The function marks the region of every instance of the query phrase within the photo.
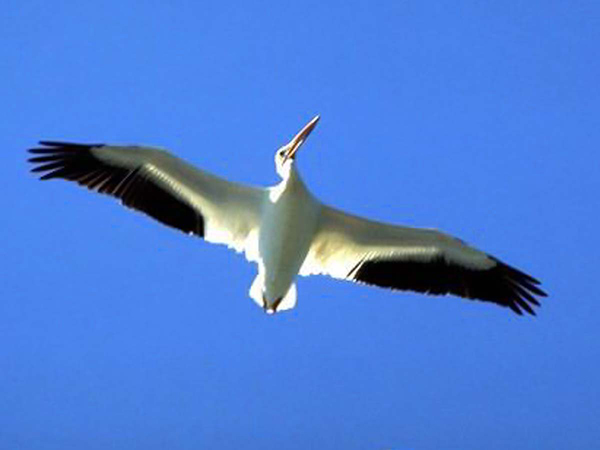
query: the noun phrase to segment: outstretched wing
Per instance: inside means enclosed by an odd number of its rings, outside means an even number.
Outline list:
[[[135,146],[122,146],[98,144],[82,144],[48,141],[40,141],[41,147],[30,149],[29,153],[36,155],[28,160],[35,165],[31,172],[40,172],[42,180],[57,178],[73,181],[90,189],[119,198],[124,205],[142,212],[167,225],[187,233],[203,237],[210,242],[226,244],[238,251],[246,251],[247,256],[251,259],[260,222],[260,211],[264,190],[229,182],[197,169],[167,152],[158,148]]]
[[[545,293],[538,287],[540,281],[476,249],[453,237],[432,229],[419,229],[389,225],[356,217],[329,207],[323,206],[316,235],[300,273],[304,275],[317,274],[326,274],[336,278],[398,290],[407,290],[436,295],[451,294],[470,299],[492,302],[504,307],[508,307],[520,316],[525,311],[535,316],[533,306],[540,306],[536,296],[545,297]]]

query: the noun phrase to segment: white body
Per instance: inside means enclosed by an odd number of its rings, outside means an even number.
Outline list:
[[[317,222],[322,205],[310,194],[296,170],[292,169],[288,178],[284,179],[279,185],[268,189],[264,200],[261,224],[258,243],[258,258],[259,272],[254,290],[251,290],[251,296],[259,304],[266,303],[269,308],[276,299],[285,297],[277,309],[282,310],[293,308],[296,302],[295,288],[286,296],[302,266],[309,249],[317,227]],[[260,287],[260,291],[255,290]]]

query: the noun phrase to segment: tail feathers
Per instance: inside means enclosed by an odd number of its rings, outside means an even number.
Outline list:
[[[258,306],[264,308],[262,295],[263,291],[263,287],[264,283],[262,275],[257,275],[252,284],[249,291],[249,295]]]
[[[293,283],[277,308],[277,312],[293,309],[296,305],[297,301],[297,291],[295,283]]]

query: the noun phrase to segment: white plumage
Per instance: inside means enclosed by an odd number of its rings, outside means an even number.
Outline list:
[[[521,315],[523,310],[534,315],[533,306],[540,306],[536,296],[546,296],[534,278],[450,236],[435,230],[404,227],[385,224],[350,215],[320,203],[305,186],[295,165],[297,151],[320,120],[317,115],[288,143],[275,153],[276,168],[283,181],[271,188],[252,187],[230,182],[193,167],[162,149],[151,147],[69,143],[52,141],[40,141],[41,147],[29,149],[35,156],[28,160],[36,165],[32,172],[42,172],[41,179],[61,178],[74,181],[91,189],[119,198],[124,205],[143,212],[165,224],[245,253],[248,260],[258,264],[258,273],[250,289],[250,296],[269,313],[294,308],[297,298],[295,279],[297,275],[325,274],[337,278],[394,289],[409,290],[432,294],[452,294],[467,298],[492,302],[507,307]]]

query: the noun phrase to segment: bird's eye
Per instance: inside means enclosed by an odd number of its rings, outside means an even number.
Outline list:
[[[283,150],[279,152],[279,156],[283,158],[285,154],[285,153]]]

